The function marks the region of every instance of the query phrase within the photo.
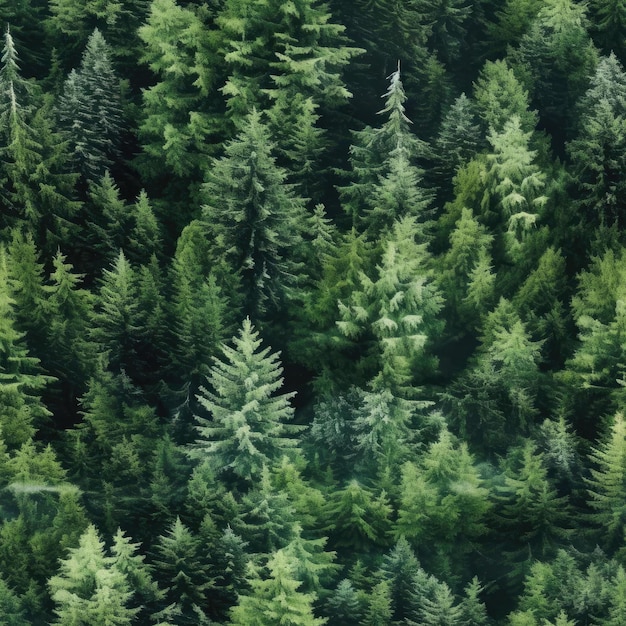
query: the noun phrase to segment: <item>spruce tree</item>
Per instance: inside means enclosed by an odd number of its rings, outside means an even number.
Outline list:
[[[272,151],[273,146],[260,113],[255,110],[247,116],[238,136],[226,145],[225,156],[215,161],[208,174],[208,181],[202,190],[207,202],[203,209],[203,216],[210,234],[214,238],[213,257],[226,261],[233,272],[240,276],[243,301],[243,313],[250,316],[255,323],[277,313],[284,312],[286,304],[294,298],[298,275],[302,272],[302,232],[305,216],[302,199],[295,195],[291,186],[286,183],[287,173],[276,164]]]
[[[350,339],[358,341],[363,337],[367,342],[368,356],[373,362],[371,386],[376,390],[389,389],[396,395],[406,397],[412,394],[412,388],[419,376],[428,375],[436,368],[436,360],[429,352],[429,348],[442,330],[438,314],[442,307],[442,299],[431,279],[427,264],[428,258],[425,245],[419,242],[419,229],[413,217],[406,217],[394,224],[393,230],[385,240],[382,259],[373,278],[363,273],[360,277],[360,286],[353,291],[348,301],[339,303],[340,319],[337,324],[341,333]]]
[[[604,546],[613,547],[623,540],[624,532],[624,512],[626,505],[623,490],[623,486],[626,473],[626,425],[622,413],[617,413],[614,418],[609,431],[599,445],[592,449],[590,459],[594,466],[591,470],[591,476],[588,482],[588,502],[592,510],[591,519],[599,532],[598,537]]]
[[[154,563],[156,577],[165,589],[165,605],[175,604],[177,611],[177,623],[181,625],[202,623],[207,602],[207,593],[213,584],[208,574],[208,562],[197,537],[177,517],[165,535],[160,536],[156,545]]]
[[[54,622],[60,626],[67,624],[103,626],[113,623],[123,626],[131,624],[138,610],[129,608],[132,592],[126,576],[115,567],[114,559],[106,555],[103,542],[100,538],[94,526],[90,525],[80,539],[78,547],[71,549],[68,558],[61,561],[59,573],[48,580],[52,598],[57,605],[55,611],[58,619]]]
[[[73,220],[81,205],[75,201],[73,189],[76,177],[66,172],[68,157],[65,144],[52,127],[49,103],[40,104],[39,93],[31,82],[21,78],[18,55],[8,26],[4,38],[2,61],[0,68],[0,118],[3,124],[2,139],[3,173],[6,177],[5,190],[2,194],[9,224],[23,224],[39,245],[49,252],[61,243],[65,243],[77,231]]]
[[[259,476],[264,465],[271,465],[298,443],[289,436],[299,428],[287,424],[293,418],[293,409],[289,402],[294,393],[275,394],[282,385],[282,369],[279,363],[279,355],[271,352],[269,347],[261,348],[261,339],[249,319],[245,319],[238,337],[233,337],[233,346],[222,345],[223,361],[216,358],[207,380],[209,388],[201,388],[198,400],[211,417],[196,416],[198,438],[188,451],[192,457],[203,459],[208,457],[216,470],[237,481],[251,482]]]
[[[137,159],[137,165],[145,178],[157,181],[168,191],[172,201],[180,207],[184,221],[174,220],[180,230],[188,221],[189,210],[185,203],[180,201],[181,193],[186,200],[191,186],[196,189],[215,149],[216,140],[221,134],[219,118],[216,114],[219,109],[210,95],[216,87],[219,76],[215,36],[209,18],[214,17],[209,10],[203,20],[203,12],[194,10],[192,6],[180,6],[173,0],[153,0],[145,24],[137,31],[143,44],[141,61],[148,66],[156,78],[156,83],[143,90],[143,116],[138,130],[143,152]]]
[[[75,165],[87,183],[97,181],[118,157],[123,123],[120,81],[112,64],[110,49],[101,32],[96,28],[88,39],[78,70],[72,70],[64,84],[63,93],[58,103],[57,114],[60,126],[66,134]]]
[[[250,593],[240,596],[239,602],[231,611],[230,625],[235,626],[273,626],[278,623],[289,624],[295,626],[321,626],[326,623],[326,619],[314,617],[312,605],[316,597],[313,593],[305,593],[300,591],[301,582],[295,578],[294,568],[296,564],[293,557],[287,554],[285,550],[278,550],[271,557],[267,565],[268,576],[263,579],[258,572],[249,578]]]

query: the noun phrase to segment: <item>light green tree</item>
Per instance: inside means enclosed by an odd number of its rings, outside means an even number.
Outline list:
[[[49,586],[52,598],[56,605],[55,611],[57,618],[54,623],[63,626],[97,625],[104,626],[113,623],[123,626],[131,624],[138,610],[128,607],[133,592],[124,574],[115,567],[114,558],[106,555],[103,542],[100,538],[94,526],[90,525],[80,539],[78,547],[71,549],[68,557],[60,562],[59,573],[49,579]]]
[[[315,593],[305,593],[299,590],[302,584],[296,577],[296,559],[284,550],[279,550],[273,553],[266,566],[268,576],[263,576],[260,571],[253,572],[248,580],[250,592],[240,596],[238,604],[232,608],[230,622],[231,626],[273,626],[278,623],[289,624],[293,626],[321,626],[326,623],[326,619],[315,617],[313,611],[313,603],[316,598]]]
[[[279,355],[271,352],[270,347],[261,348],[261,339],[249,319],[245,319],[238,337],[233,337],[233,346],[222,345],[223,360],[216,359],[207,380],[208,388],[201,388],[198,400],[211,417],[196,416],[198,438],[188,451],[191,456],[202,459],[209,458],[216,469],[237,481],[251,482],[259,476],[264,465],[270,466],[298,444],[291,436],[300,428],[287,423],[293,418],[293,408],[290,404],[293,393],[276,394],[283,383]]]

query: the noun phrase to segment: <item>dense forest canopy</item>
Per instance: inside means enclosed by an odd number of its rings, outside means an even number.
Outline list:
[[[626,619],[626,0],[288,0],[14,0],[0,2],[0,570],[0,624],[14,625],[426,626],[618,626]]]

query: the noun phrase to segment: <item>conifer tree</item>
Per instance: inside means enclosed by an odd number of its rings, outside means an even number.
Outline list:
[[[578,195],[577,204],[583,212],[583,220],[602,226],[621,225],[625,218],[625,191],[618,173],[626,156],[626,76],[615,55],[601,60],[592,79],[590,87],[580,100],[580,117],[578,135],[566,146],[572,162]]]
[[[2,195],[11,222],[23,223],[39,245],[50,251],[60,244],[66,242],[76,229],[72,221],[80,206],[74,199],[73,189],[76,177],[66,172],[68,157],[65,144],[52,128],[50,108],[45,102],[40,105],[38,92],[30,81],[23,79],[20,72],[19,59],[8,26],[4,38],[2,61],[0,68],[0,119],[3,123],[2,148],[6,188]]]
[[[376,251],[364,234],[359,234],[354,227],[340,238],[336,247],[323,257],[322,275],[309,293],[305,294],[303,306],[299,313],[304,323],[296,325],[290,348],[290,356],[316,372],[318,376],[315,386],[325,393],[347,388],[350,384],[361,383],[360,377],[355,380],[349,349],[349,343],[336,325],[338,301],[346,302],[350,298],[352,293],[361,287],[361,277],[364,272],[370,274],[373,265]]]
[[[424,245],[418,242],[418,228],[413,218],[407,217],[395,223],[392,233],[386,238],[381,262],[373,279],[362,272],[360,279],[361,286],[353,291],[349,300],[339,303],[340,320],[337,324],[341,332],[350,339],[358,341],[362,336],[368,339],[369,358],[374,361],[374,367],[372,385],[374,390],[389,389],[398,396],[410,396],[412,384],[419,374],[426,375],[436,368],[436,359],[428,353],[428,345],[436,339],[441,330],[441,324],[437,317],[442,305],[442,298],[433,284],[427,268],[427,253]]]
[[[443,118],[433,145],[433,155],[435,163],[435,172],[429,175],[434,176],[437,185],[447,190],[452,188],[452,179],[458,169],[473,157],[482,146],[483,138],[476,119],[475,105],[463,92],[449,108]],[[448,193],[443,196],[447,199]]]
[[[198,400],[212,418],[196,416],[198,438],[189,451],[190,455],[199,459],[209,458],[217,471],[236,481],[250,482],[259,475],[264,465],[270,465],[296,445],[296,441],[288,436],[298,428],[287,424],[293,416],[293,408],[288,404],[294,393],[275,394],[282,385],[282,369],[279,363],[279,355],[271,353],[269,347],[261,348],[261,339],[249,319],[245,319],[238,337],[233,337],[233,347],[222,345],[223,360],[216,359],[207,380],[209,388],[201,388]]]
[[[420,569],[420,565],[406,537],[402,534],[392,550],[384,556],[381,570],[389,584],[393,613],[392,618],[399,623],[408,618],[411,611],[411,594],[415,575]]]
[[[395,530],[396,536],[405,538],[421,548],[419,556],[429,559],[439,571],[447,572],[452,567],[462,569],[465,565],[462,555],[468,555],[473,549],[473,542],[484,534],[486,514],[489,508],[488,495],[473,460],[464,443],[455,448],[452,436],[445,428],[439,435],[439,439],[431,444],[418,467],[410,461],[403,465],[400,502]]]
[[[283,490],[274,486],[267,465],[260,470],[259,485],[243,496],[239,508],[239,515],[233,522],[234,529],[248,540],[251,553],[268,555],[283,548],[296,537],[296,520],[295,509],[287,493]]]
[[[53,260],[53,266],[48,287],[46,306],[48,314],[48,344],[51,348],[47,363],[51,372],[59,377],[71,389],[81,389],[86,382],[91,365],[92,357],[86,340],[88,323],[92,305],[92,294],[80,286],[83,276],[73,272],[73,266],[59,250]],[[72,398],[74,393],[70,391]]]
[[[537,112],[530,109],[529,96],[528,92],[520,82],[506,60],[502,59],[494,61],[487,61],[481,70],[478,78],[474,85],[474,95],[479,115],[483,122],[485,130],[490,130],[494,132],[502,132],[506,123],[515,115],[519,117],[521,129],[527,133],[535,130],[538,120]]]
[[[137,613],[137,609],[131,609],[128,605],[132,595],[129,583],[124,574],[115,567],[113,558],[106,555],[104,546],[94,526],[90,525],[80,539],[79,546],[70,550],[69,557],[61,561],[59,573],[49,580],[51,595],[57,606],[55,610],[57,617],[55,624],[62,625],[66,624],[103,626],[113,623],[123,626],[130,625]]]
[[[231,74],[222,90],[227,98],[229,111],[235,122],[242,120],[252,107],[269,108],[264,103],[264,94],[268,95],[271,101],[277,102],[283,92],[289,98],[300,95],[311,99],[315,106],[321,106],[326,111],[345,103],[351,95],[341,79],[341,73],[350,60],[361,51],[347,45],[343,26],[333,22],[327,6],[314,0],[297,0],[288,7],[275,0],[266,3],[252,2],[241,3],[236,0],[227,0],[218,20],[224,44],[224,57]]]
[[[6,253],[0,250],[0,381],[0,404],[3,416],[2,429],[2,437],[5,444],[11,448],[21,445],[29,440],[44,419],[51,415],[41,401],[39,395],[50,380],[40,369],[38,359],[30,355],[24,341],[24,335],[16,329],[15,301],[9,288],[9,278]]]
[[[137,287],[135,273],[123,252],[120,251],[110,269],[104,269],[99,296],[99,306],[93,311],[91,337],[107,355],[109,366],[116,372],[125,372],[130,376],[134,376],[138,357],[137,350],[139,339]]]
[[[173,0],[153,0],[146,22],[137,32],[143,43],[142,59],[158,80],[143,91],[143,117],[140,123],[139,132],[143,150],[137,161],[143,175],[152,180],[158,180],[167,188],[173,181],[175,193],[172,200],[183,193],[186,199],[189,183],[195,189],[209,163],[210,154],[214,154],[215,138],[221,134],[215,103],[209,96],[217,84],[219,74],[214,31],[209,20],[202,20],[202,13],[191,6],[180,6]],[[179,228],[188,221],[188,209],[181,202],[181,209],[186,219]],[[208,17],[214,17],[208,10]]]
[[[613,547],[624,539],[624,512],[626,505],[623,490],[624,479],[626,474],[626,425],[622,413],[617,413],[614,418],[610,430],[598,446],[592,449],[590,459],[594,465],[591,471],[591,477],[588,481],[589,504],[593,511],[591,518],[599,531],[599,539],[606,547]]]
[[[626,49],[621,34],[626,26],[626,4],[621,0],[593,0],[590,4],[590,15],[592,19],[590,31],[595,35],[596,41],[604,52],[614,52],[622,62],[626,62]]]
[[[587,32],[586,7],[569,0],[549,0],[542,5],[528,32],[523,36],[519,46],[510,56],[512,61],[527,77],[527,83],[533,103],[538,108],[543,124],[550,129],[555,149],[561,150],[565,139],[572,126],[574,104],[587,88],[587,82],[597,63],[597,52]]]
[[[203,214],[210,236],[214,238],[213,257],[226,261],[233,272],[240,276],[243,301],[243,312],[257,322],[272,313],[281,312],[294,295],[297,278],[302,269],[299,261],[302,257],[302,231],[305,215],[302,200],[295,195],[290,185],[286,184],[286,172],[277,165],[271,151],[273,147],[260,113],[254,110],[246,119],[238,136],[226,145],[225,156],[213,162],[203,193],[208,202],[203,209]]]
[[[442,260],[442,270],[438,277],[454,327],[467,328],[469,324],[476,324],[481,315],[486,313],[493,300],[495,288],[495,275],[491,268],[491,248],[493,237],[475,217],[470,209],[464,208],[449,238],[450,246]],[[475,279],[477,274],[484,265],[487,270],[487,274],[479,289]]]
[[[156,554],[154,560],[155,574],[165,589],[165,605],[175,604],[177,611],[177,624],[202,624],[207,601],[207,591],[213,586],[208,574],[208,563],[197,537],[177,517],[166,534],[159,537],[155,550]]]
[[[351,180],[346,185],[339,188],[344,210],[351,216],[353,226],[360,227],[364,209],[370,209],[375,187],[389,174],[392,157],[394,157],[396,170],[402,164],[402,171],[407,172],[415,183],[421,179],[422,172],[414,167],[416,157],[426,155],[426,145],[413,134],[410,128],[411,122],[405,112],[406,95],[401,78],[400,66],[390,75],[388,91],[384,94],[385,104],[379,113],[386,119],[377,129],[367,126],[362,130],[353,133],[353,140],[350,150],[350,159],[351,171],[348,175]],[[422,192],[422,203],[429,197]],[[419,202],[418,207],[424,206]]]
[[[502,298],[496,308],[486,317],[483,327],[482,345],[475,359],[475,365],[465,370],[445,395],[447,405],[450,409],[453,422],[457,424],[463,437],[480,444],[491,450],[508,445],[512,434],[527,432],[530,422],[537,412],[537,398],[541,376],[538,365],[540,360],[541,342],[533,341],[510,302]]]
[[[388,543],[391,509],[384,491],[375,497],[371,490],[363,486],[356,480],[352,480],[341,489],[333,492],[325,508],[326,517],[328,524],[325,530],[329,535],[332,547],[347,548],[362,552],[372,545],[386,546]]]
[[[167,350],[170,361],[170,367],[167,373],[168,384],[173,390],[181,422],[185,422],[198,408],[195,399],[199,387],[208,375],[213,358],[217,352],[218,346],[236,313],[236,307],[232,299],[226,300],[223,295],[224,291],[230,292],[230,283],[221,288],[216,274],[220,271],[209,267],[210,256],[205,227],[195,220],[187,226],[179,238],[167,283],[171,286],[172,293],[168,311],[170,320],[167,331],[172,348]]]
[[[533,560],[537,559],[546,560],[553,556],[559,543],[567,541],[572,533],[572,529],[568,527],[569,505],[567,497],[559,495],[549,479],[543,461],[543,456],[529,440],[521,450],[521,457],[516,464],[505,469],[504,484],[494,488],[494,497],[498,503],[495,523],[500,526],[506,543],[512,546],[509,557],[512,562],[510,576],[522,578]],[[515,539],[506,541],[509,537]]]
[[[363,621],[361,622],[362,626],[390,626],[392,615],[392,605],[389,584],[387,581],[382,581],[374,586],[368,600],[368,604]]]
[[[326,607],[328,615],[328,626],[356,626],[360,624],[363,616],[363,601],[358,592],[351,583],[349,579],[344,578],[338,584],[334,591],[327,600]]]
[[[57,114],[61,128],[66,134],[75,165],[87,182],[97,181],[118,157],[123,123],[120,81],[112,65],[110,49],[101,32],[96,28],[88,39],[79,69],[71,71],[64,84],[63,93],[58,103]]]
[[[301,582],[296,579],[294,571],[295,565],[294,558],[287,554],[285,550],[278,550],[271,557],[267,565],[268,576],[264,579],[258,571],[249,578],[250,593],[240,596],[239,602],[231,611],[230,625],[235,626],[272,626],[278,623],[290,624],[294,626],[321,626],[326,623],[326,619],[314,617],[312,605],[316,597],[313,593],[300,592]]]

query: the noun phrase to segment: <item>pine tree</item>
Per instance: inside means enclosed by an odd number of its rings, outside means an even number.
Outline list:
[[[249,578],[250,594],[240,596],[239,602],[231,611],[230,625],[235,626],[273,626],[278,623],[289,624],[295,626],[321,626],[326,623],[326,619],[314,617],[312,605],[316,597],[315,594],[302,593],[299,589],[302,583],[296,579],[294,573],[295,561],[283,550],[277,550],[267,563],[268,577],[263,579],[258,572]]]
[[[16,626],[28,626],[29,622],[26,620],[24,604],[19,595],[14,592],[7,584],[4,579],[0,578],[0,613],[6,624],[12,624]]]
[[[340,331],[348,338],[357,341],[362,337],[368,338],[369,358],[374,360],[375,368],[372,383],[373,390],[389,389],[398,396],[410,396],[412,385],[417,377],[432,372],[436,366],[436,359],[429,354],[429,346],[441,331],[441,325],[438,314],[442,307],[442,298],[433,284],[426,265],[428,257],[424,245],[417,241],[419,231],[414,219],[407,217],[394,224],[393,230],[384,243],[382,260],[373,279],[363,273],[360,277],[361,286],[353,291],[348,301],[338,303],[341,320],[337,322]]]
[[[454,327],[466,328],[472,323],[476,324],[481,314],[486,313],[494,295],[495,276],[491,270],[491,248],[493,237],[475,217],[470,209],[464,208],[449,238],[450,246],[442,260],[442,268],[438,279],[445,297],[446,306],[452,310],[447,317],[452,319]],[[485,263],[489,269],[488,282],[480,292],[480,298],[476,297],[475,275]]]
[[[476,576],[465,586],[465,596],[460,604],[461,612],[460,624],[463,626],[486,626],[488,623],[488,616],[486,606],[480,599],[480,594],[484,589]]]
[[[79,395],[78,391],[86,384],[93,360],[86,340],[88,324],[92,305],[92,294],[80,286],[83,276],[73,272],[73,266],[59,250],[53,260],[53,269],[51,273],[47,296],[48,332],[49,357],[47,362],[49,370],[69,386],[71,398]]]
[[[472,158],[482,146],[483,140],[482,134],[476,118],[475,105],[463,92],[446,111],[433,144],[433,155],[435,163],[435,170],[431,175],[439,187],[443,187],[446,192],[443,196],[447,200],[452,187],[452,180],[458,169]]]
[[[100,31],[96,28],[89,38],[78,70],[72,70],[64,84],[63,93],[58,103],[57,114],[61,128],[66,133],[75,165],[87,182],[97,181],[118,157],[123,121],[120,81],[112,65],[110,49]]]
[[[437,440],[430,445],[419,466],[408,461],[403,467],[398,518],[394,529],[396,536],[405,538],[420,548],[419,557],[428,559],[438,571],[448,572],[451,567],[460,572],[465,566],[464,557],[472,552],[475,542],[485,531],[486,514],[490,507],[487,491],[466,445],[455,446],[452,435],[444,429]]]
[[[237,308],[232,301],[225,299],[216,274],[219,270],[209,267],[210,258],[205,228],[197,221],[189,224],[179,238],[168,281],[172,291],[169,309],[168,333],[172,347],[168,350],[170,366],[167,377],[169,385],[173,388],[181,422],[187,420],[197,409],[195,398],[199,388],[209,373],[212,360],[217,351],[219,343],[224,337],[225,331],[233,320]]]
[[[59,572],[48,581],[52,598],[58,607],[54,610],[57,616],[55,624],[62,625],[66,624],[103,626],[113,623],[123,626],[131,624],[138,610],[128,607],[132,592],[124,574],[115,568],[114,559],[105,554],[104,546],[94,526],[90,525],[80,539],[79,546],[70,550],[69,557],[61,561]]]
[[[483,67],[477,80],[474,84],[474,95],[479,115],[483,122],[485,130],[490,130],[494,132],[502,132],[506,123],[514,116],[518,116],[522,130],[527,133],[535,130],[538,120],[537,111],[530,110],[529,96],[528,92],[519,81],[505,59],[493,61],[487,61]]]
[[[24,341],[24,335],[17,330],[16,325],[15,302],[9,289],[9,277],[6,255],[2,249],[0,253],[0,383],[0,405],[3,414],[2,435],[5,444],[11,449],[28,441],[44,419],[51,415],[42,403],[39,395],[51,379],[41,372],[38,359],[30,355]]]
[[[328,524],[325,530],[329,535],[332,547],[352,549],[358,553],[368,549],[372,545],[387,546],[391,509],[384,491],[375,497],[372,491],[363,486],[356,480],[352,480],[343,488],[332,493],[325,509],[326,517]]]
[[[295,511],[288,494],[283,490],[273,486],[269,470],[265,465],[260,472],[258,487],[254,488],[243,496],[239,508],[239,516],[233,522],[234,529],[248,540],[250,552],[268,555],[284,547],[296,537],[296,520]]]
[[[272,152],[273,146],[259,112],[253,111],[246,119],[237,138],[227,144],[224,156],[213,163],[202,193],[209,203],[202,210],[210,235],[215,241],[212,252],[215,258],[224,259],[235,273],[240,276],[243,299],[243,311],[256,322],[273,313],[284,311],[285,305],[293,298],[298,276],[302,268],[300,264],[303,228],[305,216],[302,199],[295,196],[290,185],[285,184],[287,173],[276,165]]]
[[[542,455],[529,440],[521,450],[521,457],[514,466],[510,466],[505,470],[504,485],[495,487],[494,498],[498,504],[496,518],[506,544],[513,546],[508,552],[513,566],[509,575],[522,578],[533,560],[537,559],[546,560],[553,556],[559,543],[567,541],[573,532],[568,523],[569,511],[569,504],[566,496],[560,496],[548,478]]]
[[[207,603],[207,591],[213,586],[208,574],[208,564],[198,538],[177,518],[166,534],[159,537],[155,550],[156,554],[154,559],[155,575],[166,590],[165,599],[166,605],[176,604],[178,612],[177,619],[177,624],[198,624],[203,616],[203,612]]]
[[[401,163],[398,159],[405,160],[401,171],[408,172],[414,183],[422,178],[422,171],[414,167],[416,157],[426,154],[426,146],[410,130],[411,122],[405,112],[406,95],[401,78],[400,66],[390,75],[388,91],[384,94],[385,104],[379,113],[386,119],[377,129],[367,126],[362,130],[353,133],[353,140],[350,150],[350,158],[351,172],[347,173],[349,180],[347,185],[339,187],[343,208],[351,216],[353,226],[361,228],[362,215],[366,209],[372,210],[371,204],[375,188],[390,172],[391,158],[395,158],[396,171]],[[417,207],[422,207],[429,195],[422,192],[422,198]]]
[[[620,225],[624,219],[624,188],[617,173],[626,157],[626,76],[615,55],[601,60],[592,79],[590,87],[580,100],[579,134],[566,146],[571,159],[578,194],[577,203],[584,215],[583,220],[602,226]]]
[[[381,570],[389,584],[394,621],[401,622],[410,615],[411,595],[414,577],[420,569],[420,565],[406,537],[402,534],[392,550],[384,556]]]
[[[286,424],[293,417],[293,408],[288,404],[294,393],[275,395],[282,384],[282,369],[279,364],[279,354],[270,354],[270,348],[261,348],[261,341],[250,320],[246,318],[238,337],[233,338],[233,347],[223,345],[222,350],[225,360],[216,359],[207,380],[210,389],[201,388],[198,399],[203,408],[211,414],[212,419],[196,416],[198,439],[190,449],[190,455],[199,458],[209,458],[217,470],[236,480],[252,481],[266,464],[270,465],[297,444],[289,435],[298,428]]]
[[[209,97],[219,78],[217,51],[214,31],[209,20],[202,20],[202,13],[187,6],[181,7],[173,0],[154,0],[150,5],[150,11],[145,24],[138,31],[143,47],[141,59],[156,77],[157,82],[143,90],[143,116],[139,129],[143,152],[136,161],[144,177],[157,181],[167,189],[173,183],[172,201],[178,200],[182,193],[186,199],[191,183],[195,189],[209,163],[210,154],[214,154],[216,139],[221,133],[214,100]],[[180,230],[188,221],[188,209],[182,201],[179,205],[185,219],[177,223]],[[208,10],[208,17],[214,17]]]
[[[85,237],[87,246],[92,255],[97,256],[98,260],[105,259],[113,261],[120,251],[127,248],[127,234],[132,226],[130,211],[120,196],[119,188],[108,170],[107,170],[89,185],[89,199],[87,221]]]
[[[104,269],[99,296],[99,305],[95,308],[92,318],[91,338],[107,356],[109,367],[116,372],[125,372],[130,376],[134,375],[138,358],[137,347],[139,340],[137,288],[135,272],[121,250],[109,269]]]
[[[342,71],[349,61],[362,51],[348,46],[344,33],[345,27],[333,22],[327,6],[314,0],[297,0],[288,7],[275,0],[265,3],[227,0],[218,20],[225,49],[224,58],[231,74],[222,90],[227,98],[229,112],[236,123],[242,120],[253,107],[266,108],[264,94],[276,103],[284,92],[288,99],[300,95],[311,99],[315,106],[321,106],[324,112],[345,103],[351,95],[341,79]]]
[[[539,368],[541,343],[532,340],[511,303],[502,298],[497,306],[485,319],[481,340],[482,346],[475,358],[473,367],[466,369],[452,385],[450,391],[445,393],[446,403],[450,410],[453,423],[457,424],[463,437],[491,450],[509,445],[512,434],[526,432],[537,411],[537,400],[541,379]]]
[[[626,4],[621,0],[593,0],[590,5],[591,23],[591,30],[600,46],[604,52],[614,52],[622,62],[626,62],[626,49],[621,34],[626,26]]]
[[[39,245],[49,251],[61,243],[65,243],[76,230],[73,219],[80,206],[75,200],[73,190],[76,176],[65,173],[68,157],[65,144],[52,128],[49,104],[45,102],[35,111],[38,93],[32,84],[21,77],[18,56],[8,26],[4,38],[2,61],[0,69],[0,118],[3,122],[2,149],[6,179],[6,188],[2,195],[11,223],[17,222],[23,224]]]
[[[388,581],[382,581],[374,586],[368,600],[368,604],[363,621],[361,622],[362,626],[391,626],[392,606],[389,585]]]
[[[594,464],[588,484],[589,504],[593,511],[591,519],[600,532],[598,536],[600,541],[606,546],[612,547],[623,540],[624,532],[624,523],[623,519],[626,502],[623,491],[624,480],[626,473],[626,424],[621,413],[617,413],[614,418],[610,430],[598,446],[592,449],[590,459]]]
[[[527,77],[527,83],[533,103],[539,110],[543,125],[550,129],[554,147],[560,151],[572,126],[574,104],[587,87],[587,82],[597,63],[597,53],[587,33],[586,7],[569,0],[549,0],[542,5],[528,32],[523,36],[519,46],[510,56],[512,61]]]
[[[328,626],[357,626],[361,623],[361,619],[363,615],[363,602],[358,592],[354,588],[349,579],[344,578],[338,584],[336,588],[328,598],[326,602],[326,611],[328,614]]]

